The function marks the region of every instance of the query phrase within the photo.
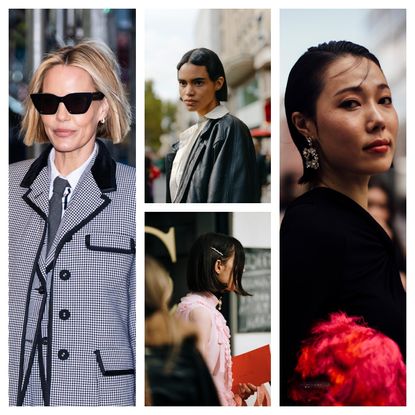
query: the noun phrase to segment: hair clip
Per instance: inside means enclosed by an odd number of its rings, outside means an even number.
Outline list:
[[[221,256],[223,257],[224,256],[220,251],[213,247],[209,247]]]

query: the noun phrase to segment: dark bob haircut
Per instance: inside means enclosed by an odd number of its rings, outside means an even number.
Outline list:
[[[222,63],[219,58],[217,54],[211,50],[206,48],[197,48],[189,51],[184,54],[180,61],[177,65],[178,72],[182,66],[186,63],[190,63],[194,65],[201,66],[205,66],[208,74],[211,81],[216,81],[220,77],[224,77],[224,82],[221,88],[216,93],[216,97],[218,101],[227,101],[228,97],[228,91],[225,73]]]
[[[242,295],[251,295],[242,288],[241,281],[245,263],[245,255],[244,250],[240,242],[236,239],[227,235],[216,233],[208,233],[202,235],[196,240],[191,249],[187,269],[187,281],[189,290],[193,292],[199,292],[208,291],[214,293],[219,293],[225,291],[228,286],[219,281],[215,272],[215,264],[217,260],[225,262],[231,258],[234,253],[234,263],[232,272],[232,276],[235,287],[235,293]]]
[[[298,112],[315,120],[316,110],[316,103],[324,87],[324,79],[326,71],[329,65],[338,59],[345,56],[350,55],[361,59],[365,58],[373,62],[381,69],[378,59],[366,48],[348,41],[329,41],[331,42],[319,44],[317,47],[311,47],[300,57],[291,70],[288,78],[285,96],[285,107],[287,122],[291,136],[297,148],[302,156],[304,148],[308,147],[307,140],[297,129],[292,120],[292,113]],[[318,176],[318,170],[305,168],[305,159],[302,157],[303,165],[303,176],[299,179],[299,183],[316,183]]]

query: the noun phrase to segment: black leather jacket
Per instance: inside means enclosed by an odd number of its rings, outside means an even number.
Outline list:
[[[202,131],[191,150],[176,197],[172,202],[186,203],[246,203],[259,202],[260,196],[260,188],[258,182],[255,151],[249,129],[242,121],[228,113],[220,119],[210,119]],[[170,175],[174,158],[178,149],[178,142],[173,147],[173,152],[166,156],[166,201],[171,203],[170,190]]]

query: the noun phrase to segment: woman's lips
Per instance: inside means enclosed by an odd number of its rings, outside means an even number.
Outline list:
[[[366,146],[365,145],[364,150],[373,153],[387,153],[390,147],[390,140],[384,139],[379,139],[372,142]]]
[[[75,133],[75,130],[65,129],[56,129],[52,131],[54,132],[54,134],[59,137],[63,138],[68,137]]]
[[[377,153],[385,153],[389,150],[389,146],[387,145],[383,145],[379,146],[375,146],[368,149],[367,150],[368,152]]]

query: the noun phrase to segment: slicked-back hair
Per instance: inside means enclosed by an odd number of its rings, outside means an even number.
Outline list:
[[[292,113],[299,112],[305,116],[315,119],[316,111],[316,103],[324,87],[325,75],[329,65],[340,58],[350,55],[361,59],[365,58],[373,62],[381,69],[379,61],[367,48],[349,41],[330,41],[308,49],[297,61],[291,70],[288,78],[285,96],[285,107],[287,122],[291,136],[296,146],[300,153],[303,163],[303,176],[299,179],[299,183],[309,183],[313,184],[318,178],[319,170],[309,169],[305,168],[305,160],[302,156],[303,151],[308,145],[306,138],[298,131],[292,120]]]
[[[245,253],[241,244],[237,239],[227,235],[216,233],[208,233],[200,236],[193,245],[190,252],[187,269],[187,281],[189,290],[193,292],[202,292],[206,291],[214,293],[219,293],[226,290],[227,284],[220,282],[215,271],[215,265],[218,259],[224,263],[234,255],[234,262],[231,274],[235,288],[236,293],[242,295],[251,295],[243,289],[241,281],[245,263]]]
[[[101,42],[90,40],[85,40],[74,46],[66,46],[47,55],[45,57],[35,72],[29,85],[28,96],[25,102],[26,111],[22,123],[22,129],[25,144],[30,146],[34,143],[47,143],[49,139],[45,131],[41,117],[30,99],[30,94],[42,92],[43,84],[47,71],[57,65],[73,66],[85,70],[91,77],[97,91],[102,92],[107,100],[109,108],[107,118],[105,123],[97,125],[97,136],[109,138],[115,143],[120,142],[126,135],[130,129],[131,119],[131,110],[126,93],[122,84],[120,68],[114,54],[107,45]]]
[[[208,74],[211,81],[215,82],[219,77],[223,77],[224,82],[221,88],[216,93],[216,99],[219,101],[227,101],[228,97],[228,91],[225,73],[223,65],[220,59],[217,54],[213,51],[209,49],[205,48],[197,48],[189,51],[184,54],[180,61],[177,65],[178,72],[182,66],[186,63],[190,63],[194,65],[201,66],[205,66]]]

